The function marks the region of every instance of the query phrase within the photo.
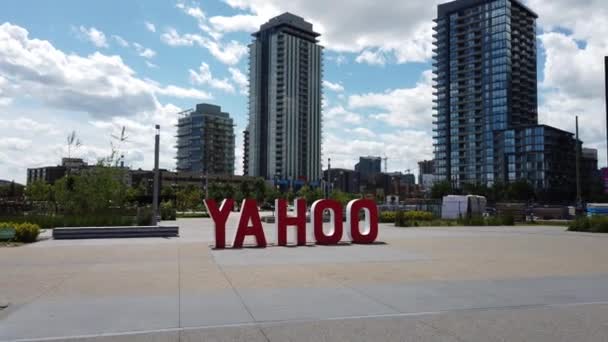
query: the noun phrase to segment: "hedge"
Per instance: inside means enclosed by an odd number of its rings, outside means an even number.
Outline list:
[[[0,229],[11,229],[11,228],[15,230],[15,235],[14,240],[18,242],[28,243],[35,242],[37,238],[40,233],[40,228],[38,225],[29,223],[0,222]]]
[[[588,232],[595,233],[608,233],[608,217],[602,216],[594,216],[592,217],[582,217],[578,218],[571,223],[568,229],[570,231]]]

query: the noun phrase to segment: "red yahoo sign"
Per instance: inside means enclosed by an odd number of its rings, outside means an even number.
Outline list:
[[[371,244],[376,240],[378,233],[378,212],[376,204],[372,200],[358,199],[349,202],[346,209],[346,233],[349,240],[357,244]],[[311,222],[313,226],[315,242],[321,245],[337,245],[341,240],[344,232],[342,207],[338,201],[323,199],[314,202],[311,208]],[[287,227],[296,228],[297,246],[307,245],[306,237],[307,211],[305,199],[295,199],[294,206],[296,212],[295,216],[288,216],[287,200],[278,198],[275,202],[275,215],[277,235],[276,245],[287,246]],[[244,199],[241,206],[240,217],[232,242],[232,248],[242,248],[246,236],[253,236],[256,241],[257,247],[266,247],[267,243],[256,201],[252,199]],[[225,199],[218,208],[216,201],[207,199],[204,203],[210,216],[213,220],[215,225],[215,248],[222,249],[226,248],[226,224],[234,204],[234,199]],[[330,212],[332,228],[327,232],[323,230],[323,215],[326,210]],[[362,210],[365,214],[364,226],[361,230],[359,219],[359,214]]]

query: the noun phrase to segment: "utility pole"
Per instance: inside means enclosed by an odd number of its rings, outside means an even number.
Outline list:
[[[155,126],[156,131],[155,138],[155,145],[154,168],[154,178],[153,201],[153,215],[152,224],[157,226],[158,222],[158,211],[159,189],[160,180],[159,163],[159,154],[160,132],[160,124]]]
[[[579,133],[578,116],[576,116],[576,186],[577,192],[576,207],[577,211],[582,212],[582,206],[581,185],[581,181],[580,176],[581,178],[580,163],[580,158],[581,150],[580,152],[581,145],[580,147]]]
[[[326,198],[330,198],[331,192],[331,158],[328,158],[328,166],[327,189],[327,194]]]
[[[607,143],[607,155],[608,153],[608,56],[605,56],[605,97],[606,111],[606,115]],[[607,158],[607,161],[608,163],[608,159]],[[608,154],[607,157],[608,158]]]

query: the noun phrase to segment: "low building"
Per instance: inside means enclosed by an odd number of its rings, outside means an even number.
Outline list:
[[[244,182],[254,182],[260,178],[254,177],[234,175],[208,175],[198,172],[180,172],[163,170],[161,173],[161,184],[175,188],[182,188],[191,185],[205,189],[206,185],[213,183],[224,183],[236,185],[239,185]]]
[[[359,157],[359,162],[355,166],[355,171],[359,172],[360,178],[363,182],[368,182],[372,181],[377,174],[381,173],[382,161],[381,157],[371,156]]]
[[[341,168],[333,169],[329,170],[323,170],[323,179],[330,182],[332,189],[337,190],[348,193],[359,193],[359,173],[356,171],[348,169],[339,169]]]
[[[590,148],[582,148],[581,159],[581,183],[583,198],[584,200],[594,195],[603,193],[601,177],[598,167],[598,150]]]
[[[53,166],[47,166],[36,168],[27,168],[27,185],[37,181],[41,181],[53,185],[58,180],[66,176],[70,172],[77,172],[89,167],[87,163],[82,158],[62,158],[61,165]]]
[[[495,135],[495,152],[494,173],[496,177],[493,182],[508,183],[523,179],[527,181],[538,191],[548,191],[561,193],[566,196],[576,190],[576,140],[573,134],[550,126],[541,125],[501,131]]]

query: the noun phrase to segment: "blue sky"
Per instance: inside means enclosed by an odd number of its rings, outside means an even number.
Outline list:
[[[72,129],[78,132],[84,145],[72,154],[92,161],[109,154],[111,137],[125,125],[130,139],[119,146],[130,166],[150,168],[152,160],[151,142],[155,121],[163,126],[162,167],[173,168],[173,125],[177,112],[201,102],[215,103],[230,113],[237,124],[237,171],[241,171],[242,131],[247,121],[247,45],[255,28],[273,16],[289,10],[314,24],[325,47],[324,76],[324,158],[331,157],[333,166],[352,168],[359,155],[387,155],[391,171],[416,170],[416,161],[432,157],[431,26],[439,1],[382,1],[371,3],[356,1],[345,7],[339,3],[316,0],[281,1],[277,0],[134,1],[7,1],[0,3],[0,178],[25,181],[25,168],[56,164],[67,151],[65,138]],[[588,146],[600,148],[600,156],[605,156],[601,58],[608,53],[607,10],[602,1],[590,0],[582,4],[572,0],[545,1],[529,0],[528,4],[540,15],[538,34],[539,62],[540,121],[572,131],[575,113],[580,115],[583,128],[582,136]]]

